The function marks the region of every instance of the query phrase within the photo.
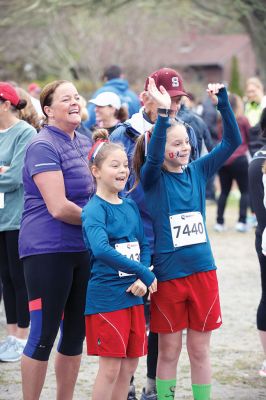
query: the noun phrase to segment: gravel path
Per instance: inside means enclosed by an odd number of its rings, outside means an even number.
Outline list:
[[[234,227],[237,212],[233,205],[226,210],[226,221],[229,228],[227,232],[216,234],[212,228],[215,218],[216,206],[210,205],[207,210],[207,216],[212,247],[218,268],[218,277],[220,284],[220,292],[223,317],[223,324],[221,328],[213,333],[212,342],[213,388],[213,400],[259,400],[266,399],[266,379],[260,378],[257,372],[263,359],[263,355],[256,330],[256,310],[260,295],[259,267],[254,247],[254,230],[244,234],[235,232]],[[0,400],[17,400],[22,399],[21,390],[20,367],[19,363],[0,363]],[[75,391],[75,400],[81,400],[90,399],[91,391],[95,375],[97,371],[97,357],[86,357],[85,351]],[[189,365],[185,349],[185,335],[184,338],[184,350],[181,356],[178,370],[176,399],[188,400],[192,399],[190,386]],[[55,378],[53,370],[53,352],[41,400],[55,400]],[[145,380],[145,358],[140,360],[136,376],[137,391],[139,395]],[[0,339],[4,337],[4,311],[1,303],[0,310]]]

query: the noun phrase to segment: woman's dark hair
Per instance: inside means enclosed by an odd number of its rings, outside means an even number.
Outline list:
[[[115,115],[116,118],[121,122],[125,122],[128,118],[128,111],[127,107],[123,106],[121,106],[119,110],[116,110]]]
[[[17,105],[15,107],[15,105],[11,103],[11,111],[16,112],[20,110],[21,110],[26,107],[27,103],[28,102],[24,99],[20,99]],[[0,101],[4,101],[2,102],[8,101],[5,98],[1,97],[0,96]]]
[[[27,101],[24,99],[20,99],[20,100],[16,107],[15,106],[16,110],[21,110],[25,108],[27,104]]]

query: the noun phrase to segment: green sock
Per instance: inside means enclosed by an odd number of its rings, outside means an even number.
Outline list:
[[[163,400],[165,399],[170,400],[171,398],[174,399],[175,395],[176,379],[164,380],[162,380],[156,377],[156,381],[157,397],[158,400]]]
[[[192,384],[193,398],[195,400],[210,400],[211,398],[211,384],[204,384],[200,385],[196,384]]]

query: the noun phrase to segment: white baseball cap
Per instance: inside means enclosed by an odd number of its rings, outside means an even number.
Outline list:
[[[111,106],[118,110],[121,108],[121,101],[118,95],[113,92],[102,92],[95,98],[88,101],[98,106]]]

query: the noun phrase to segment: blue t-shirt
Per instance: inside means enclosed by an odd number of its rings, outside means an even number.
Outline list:
[[[134,305],[143,304],[142,297],[138,297],[126,292],[127,288],[137,279],[141,279],[146,286],[150,286],[156,276],[149,270],[150,262],[150,254],[148,242],[145,236],[141,220],[137,206],[131,199],[122,199],[121,204],[112,204],[95,195],[85,207],[82,212],[82,224],[84,240],[87,248],[91,253],[92,268],[87,290],[85,314],[93,314],[118,310],[130,307]],[[122,254],[116,249],[120,243],[134,243],[138,242],[140,251],[140,257],[139,262]]]
[[[166,132],[170,125],[169,118],[159,116],[149,144],[147,158],[141,170],[141,181],[145,195],[146,204],[152,219],[155,236],[154,267],[154,273],[159,281],[164,281],[189,275],[194,273],[216,269],[206,228],[205,213],[205,198],[206,182],[224,163],[241,143],[241,136],[233,113],[228,100],[226,90],[222,88],[218,95],[218,108],[221,112],[224,128],[223,140],[207,155],[192,162],[180,173],[168,172],[162,168],[164,157],[166,138]],[[200,243],[188,244],[191,236],[199,237],[202,230],[206,232],[206,239]],[[176,222],[175,215],[181,219],[171,231],[171,217]],[[184,218],[193,218],[193,224],[181,223]],[[177,246],[174,242],[178,235],[178,241],[181,237],[186,241]],[[202,220],[195,219],[199,212],[202,216]]]

